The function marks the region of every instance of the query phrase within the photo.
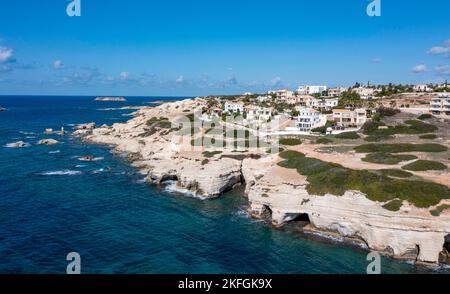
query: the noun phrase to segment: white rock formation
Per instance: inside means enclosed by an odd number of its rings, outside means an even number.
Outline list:
[[[42,139],[37,142],[38,145],[52,145],[59,144],[59,141],[58,141],[54,139]]]
[[[169,180],[176,180],[180,188],[185,188],[205,197],[215,197],[239,184],[244,177],[252,216],[259,217],[270,211],[273,224],[279,226],[294,219],[301,214],[307,214],[313,227],[318,230],[337,233],[343,236],[355,238],[364,241],[370,249],[385,252],[395,257],[415,260],[428,263],[437,263],[444,244],[444,239],[450,232],[450,218],[448,210],[443,212],[440,217],[431,216],[427,209],[419,209],[407,203],[397,212],[392,212],[382,208],[383,203],[372,202],[359,192],[349,191],[342,196],[327,195],[323,196],[308,195],[306,190],[307,180],[294,170],[282,168],[276,165],[278,155],[265,155],[259,159],[248,159],[240,160],[218,155],[205,159],[201,152],[186,151],[185,142],[180,142],[172,129],[161,129],[149,133],[148,121],[153,118],[166,118],[172,122],[178,115],[183,115],[205,106],[201,99],[171,102],[151,109],[141,109],[134,113],[135,117],[126,123],[115,124],[111,127],[106,127],[83,129],[85,140],[94,143],[113,145],[116,152],[127,153],[132,164],[148,175],[149,182],[160,183]]]
[[[252,215],[258,218],[269,210],[274,225],[279,226],[294,219],[301,214],[307,214],[312,226],[325,232],[335,232],[342,236],[356,238],[364,241],[370,249],[384,252],[396,258],[405,259],[411,259],[426,263],[437,263],[439,255],[443,248],[445,237],[450,234],[450,213],[443,213],[438,217],[432,216],[427,209],[419,209],[407,203],[397,212],[392,212],[383,208],[381,203],[369,200],[364,194],[354,191],[348,191],[342,196],[336,196],[332,195],[320,196],[309,195],[306,190],[307,180],[294,170],[287,170],[277,166],[269,161],[246,159],[243,163],[243,173],[247,183],[247,191]]]

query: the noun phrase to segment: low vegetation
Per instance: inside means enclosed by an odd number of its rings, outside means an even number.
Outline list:
[[[323,137],[321,138],[320,138],[316,140],[316,144],[328,144],[333,143],[333,140],[332,140],[328,138]]]
[[[371,135],[369,136],[367,136],[364,140],[368,142],[378,142],[388,140],[394,139],[394,136],[389,135],[387,136]]]
[[[398,199],[397,199],[390,201],[382,206],[384,208],[390,211],[399,211],[403,203],[404,202]]]
[[[395,155],[388,153],[384,153],[379,152],[375,153],[370,153],[365,156],[362,160],[366,162],[381,164],[394,165],[404,161],[408,161],[412,160],[417,159],[417,157],[413,155]]]
[[[162,130],[165,130],[164,134],[168,134],[170,132],[179,129],[176,129],[172,128],[172,124],[168,119],[168,118],[163,117],[157,118],[159,117],[152,117],[151,119],[147,120],[145,130],[146,131],[139,136],[144,137],[148,137]]]
[[[384,169],[379,171],[382,175],[391,177],[402,178],[408,178],[413,176],[413,174],[409,172],[403,170],[395,169]]]
[[[397,144],[366,144],[354,147],[354,150],[358,153],[373,153],[377,152],[388,153],[392,153],[415,152],[444,152],[448,150],[448,147],[438,144],[418,144],[402,143]]]
[[[366,195],[370,200],[382,202],[388,202],[394,200],[405,200],[420,208],[425,208],[436,205],[443,199],[450,199],[450,189],[446,186],[434,183],[415,180],[395,179],[378,173],[365,170],[355,170],[349,169],[337,164],[325,162],[318,159],[310,158],[301,153],[293,151],[285,151],[279,155],[285,160],[278,164],[282,167],[296,169],[298,173],[307,176],[308,183],[307,188],[308,193],[315,195],[320,195],[331,194],[339,196],[350,190],[360,191]]]
[[[409,135],[432,133],[438,130],[436,126],[429,124],[423,122],[419,120],[407,120],[404,125],[389,126],[385,126],[383,122],[376,121],[368,122],[363,126],[363,130],[364,134],[379,137],[385,137],[392,136],[398,134],[411,134]]]
[[[419,116],[418,119],[420,120],[424,120],[431,119],[432,117],[432,115],[430,114],[423,114]]]
[[[294,146],[302,144],[302,141],[298,138],[280,138],[279,143],[281,145]]]
[[[450,209],[450,205],[444,204],[445,205],[441,205],[430,211],[430,213],[434,216],[440,216],[440,214],[444,211],[448,209]]]
[[[409,164],[402,167],[402,169],[413,171],[419,171],[438,170],[444,170],[448,167],[444,164],[439,162],[424,160],[418,160],[414,162]]]
[[[418,138],[423,139],[430,140],[438,138],[437,137],[437,135],[433,134],[425,134],[427,135],[422,135]]]
[[[342,133],[335,135],[335,138],[342,139],[348,139],[355,140],[360,138],[360,136],[355,132],[346,132]]]

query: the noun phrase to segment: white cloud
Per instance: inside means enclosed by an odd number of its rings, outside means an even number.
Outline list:
[[[177,77],[176,82],[177,83],[183,83],[185,80],[183,75],[181,75]]]
[[[55,60],[53,63],[53,68],[57,70],[64,68],[64,63],[60,60]]]
[[[130,78],[130,74],[131,73],[127,72],[124,71],[120,73],[120,79],[124,80],[128,80]]]
[[[442,65],[435,68],[435,69],[438,74],[445,75],[450,75],[450,66],[448,65]]]
[[[431,48],[427,51],[428,54],[435,55],[448,55],[446,54],[450,53],[450,39],[444,42],[444,46],[435,46]]]
[[[413,67],[412,71],[415,73],[422,73],[428,71],[428,69],[426,65],[424,64],[420,64]]]
[[[270,86],[275,87],[280,86],[282,82],[282,79],[280,77],[276,77],[272,79],[269,84]]]
[[[10,48],[6,47],[4,47],[0,46],[0,63],[5,63],[13,60],[13,54],[14,50]]]
[[[372,63],[378,64],[382,62],[382,58],[377,57],[377,58],[372,59]]]

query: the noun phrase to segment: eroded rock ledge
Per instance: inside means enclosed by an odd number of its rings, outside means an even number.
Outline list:
[[[116,152],[128,154],[128,159],[132,164],[146,174],[149,182],[158,184],[170,180],[175,180],[181,188],[188,189],[205,198],[216,197],[238,185],[245,182],[252,217],[270,216],[275,227],[295,220],[302,215],[307,215],[311,229],[359,240],[372,250],[380,251],[397,258],[435,264],[439,262],[449,263],[450,217],[448,211],[441,213],[440,217],[431,216],[427,209],[420,209],[406,203],[400,211],[392,212],[382,208],[383,204],[369,200],[361,193],[354,191],[348,191],[342,196],[327,195],[323,196],[309,195],[306,190],[307,180],[295,171],[282,168],[277,165],[278,156],[263,153],[253,158],[226,156],[219,154],[206,158],[201,150],[185,151],[190,142],[183,142],[174,129],[165,123],[192,112],[205,106],[205,101],[198,99],[168,103],[149,109],[141,109],[134,113],[135,117],[126,123],[96,128],[93,124],[76,132],[90,143],[107,144],[112,146]]]

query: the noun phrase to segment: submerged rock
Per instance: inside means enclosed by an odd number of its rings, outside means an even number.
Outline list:
[[[39,143],[36,144],[41,145],[54,145],[59,143],[59,141],[52,139],[43,139],[37,142]]]
[[[10,143],[6,145],[5,146],[5,147],[10,148],[21,148],[30,147],[30,144],[23,141],[17,141],[19,142]]]

